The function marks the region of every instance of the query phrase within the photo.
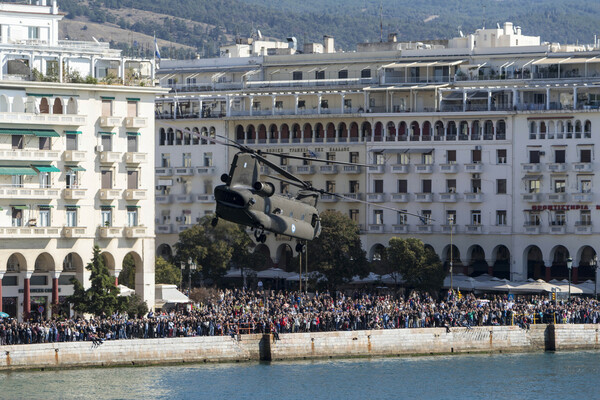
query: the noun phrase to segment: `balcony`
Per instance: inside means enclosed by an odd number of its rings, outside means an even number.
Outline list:
[[[456,202],[457,200],[457,194],[452,192],[446,192],[444,193],[440,193],[439,196],[439,201],[442,202]]]
[[[524,228],[524,233],[529,234],[539,234],[540,232],[540,225],[531,224],[526,222],[523,226]]]
[[[548,164],[547,165],[547,169],[549,172],[556,173],[562,173],[567,171],[567,164],[565,163],[550,163]]]
[[[346,197],[342,200],[347,201],[349,201],[350,202],[358,200],[362,200],[362,194],[360,193],[344,193],[343,196]]]
[[[566,193],[552,193],[548,194],[548,201],[556,203],[562,203],[566,201],[567,197]]]
[[[384,193],[368,193],[367,196],[367,201],[375,203],[382,203],[386,201],[386,197]]]
[[[155,174],[158,176],[173,176],[173,169],[171,168],[162,167],[160,168],[156,168],[155,170]]]
[[[319,169],[320,173],[325,174],[334,174],[338,173],[338,169],[336,165],[323,165],[319,167]]]
[[[540,193],[528,193],[526,194],[522,194],[522,200],[526,202],[540,202],[542,197]]]
[[[407,234],[409,230],[409,225],[407,224],[397,224],[393,225],[393,233],[400,233]]]
[[[173,228],[171,224],[163,224],[159,225],[156,225],[156,233],[159,234],[169,234],[173,233]]]
[[[122,228],[118,227],[99,227],[99,236],[103,238],[120,238],[122,235]]]
[[[433,194],[431,193],[415,193],[415,201],[418,202],[432,202],[433,200]]]
[[[537,173],[541,172],[541,164],[537,163],[522,163],[522,171],[526,173]]]
[[[465,172],[472,173],[479,173],[483,171],[483,164],[481,163],[470,163],[464,165]]]
[[[60,238],[60,228],[56,227],[5,227],[0,229],[0,237],[3,237],[5,239],[15,239],[38,238]]]
[[[125,155],[125,162],[128,164],[135,164],[146,163],[147,159],[147,153],[133,152],[126,152]]]
[[[147,228],[143,226],[137,226],[133,227],[125,227],[124,232],[124,236],[128,238],[139,238],[146,237],[147,235]]]
[[[63,157],[64,161],[69,162],[82,162],[86,160],[86,151],[67,150],[63,152]]]
[[[417,225],[417,233],[433,233],[433,225],[426,224],[424,225]]]
[[[322,194],[320,197],[320,202],[337,202],[339,198],[336,196],[329,194]]]
[[[362,172],[362,170],[361,166],[353,165],[343,165],[342,168],[342,172],[350,174],[358,174]]]
[[[60,189],[50,188],[39,188],[39,186],[34,188],[24,187],[15,187],[11,185],[6,185],[8,186],[0,187],[0,198],[9,199],[38,199],[40,200],[57,199],[60,197]]]
[[[433,165],[431,164],[416,164],[415,167],[415,172],[418,173],[429,174],[433,172]]]
[[[466,229],[465,233],[470,234],[481,234],[482,232],[482,225],[480,224],[474,224],[472,225],[466,225]]]
[[[311,165],[299,165],[297,166],[296,167],[296,174],[302,175],[305,174],[314,174],[315,172],[315,167]]]
[[[587,202],[592,202],[593,200],[593,194],[591,193],[575,193],[571,195],[573,201],[582,203]]]
[[[409,171],[409,165],[407,164],[397,164],[391,166],[392,173],[407,174]]]
[[[120,199],[122,194],[121,190],[117,189],[100,189],[98,193],[98,196],[103,200],[115,200]]]
[[[189,194],[182,194],[178,195],[173,195],[173,201],[176,203],[192,203],[194,200],[194,196]]]
[[[45,114],[23,113],[12,113],[0,112],[0,123],[26,123],[29,125],[40,125],[44,126],[51,125],[72,126],[79,127],[87,124],[87,118],[85,115],[65,114]]]
[[[203,167],[196,167],[196,173],[199,175],[213,175],[215,172],[215,167],[211,166],[207,166]]]
[[[573,170],[576,172],[591,172],[593,171],[592,167],[592,163],[588,162],[584,163],[574,163],[573,166]]]
[[[375,165],[369,165],[368,170],[369,173],[377,174],[381,174],[385,173],[385,164],[379,164]]]
[[[125,120],[125,127],[127,128],[136,129],[143,128],[147,126],[147,118],[143,117],[126,117]]]
[[[122,124],[122,118],[120,117],[112,117],[102,116],[104,117],[100,117],[99,126],[103,128],[109,128],[120,127]]]
[[[458,172],[458,164],[452,163],[448,163],[450,164],[441,164],[440,167],[440,172],[445,173],[451,173],[453,174]]]
[[[56,151],[32,150],[18,150],[0,150],[0,157],[2,160],[33,161],[53,161],[58,160],[60,156],[60,152]]]
[[[592,223],[591,221],[587,221],[583,220],[585,221],[576,221],[575,224],[575,233],[578,234],[591,234],[592,232]]]
[[[171,202],[171,195],[156,195],[155,198],[155,202],[158,204],[170,204]]]
[[[195,196],[195,201],[199,203],[214,203],[215,201],[214,195],[208,194],[199,194]]]
[[[104,151],[100,152],[100,163],[110,164],[120,162],[122,157],[121,153],[108,151]]]
[[[369,233],[383,233],[385,229],[384,230],[385,226],[384,224],[369,224],[369,225],[368,229]]]
[[[441,224],[441,229],[442,233],[447,234],[453,233],[457,233],[457,225],[455,224],[452,225],[448,224],[443,224],[442,226]]]
[[[410,195],[407,193],[394,193],[392,194],[391,195],[391,201],[396,202],[409,202]]]
[[[87,189],[80,189],[68,188],[63,190],[63,197],[64,199],[73,200],[80,200],[85,198]]]
[[[483,194],[481,193],[472,192],[468,192],[464,194],[464,200],[467,202],[482,202],[483,200]]]
[[[566,232],[566,226],[564,225],[552,225],[551,224],[549,233],[552,234],[565,234]]]
[[[64,227],[62,231],[62,236],[66,238],[78,238],[86,236],[87,229],[84,227]]]
[[[270,168],[266,166],[261,166],[260,169],[260,174],[263,175],[268,175],[272,172],[270,172]]]
[[[173,169],[174,175],[181,176],[193,176],[194,174],[194,168],[180,167]]]
[[[124,195],[126,200],[145,200],[146,198],[146,194],[147,190],[145,189],[126,189]]]
[[[176,228],[176,233],[179,233],[184,231],[193,227],[193,225],[189,224],[185,224],[181,225],[178,225],[174,228]]]

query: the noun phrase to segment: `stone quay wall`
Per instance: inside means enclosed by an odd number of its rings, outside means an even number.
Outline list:
[[[0,370],[62,368],[179,363],[228,362],[355,357],[449,354],[472,353],[521,352],[559,350],[599,349],[599,325],[532,325],[529,330],[513,326],[453,328],[447,333],[445,328],[433,328],[281,334],[278,341],[272,335],[252,334],[233,337],[227,336],[107,341],[96,347],[90,342],[79,342],[0,346]]]

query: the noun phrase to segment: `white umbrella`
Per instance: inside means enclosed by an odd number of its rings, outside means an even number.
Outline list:
[[[262,279],[285,279],[293,275],[293,273],[289,273],[279,268],[277,268],[273,267],[263,271],[260,271],[256,273],[256,277]]]
[[[120,284],[119,283],[118,287],[120,291],[120,295],[123,296],[130,296],[134,294],[135,294],[135,290]]]
[[[349,283],[355,285],[366,284],[370,284],[376,282],[380,280],[380,276],[370,271],[369,275],[364,278],[359,278],[359,276],[354,276],[351,282]]]
[[[393,272],[393,273],[382,275],[380,279],[382,283],[387,284],[400,284],[404,282],[401,274],[397,272]]]
[[[243,277],[241,269],[237,269],[231,268],[233,269],[228,270],[226,274],[222,277],[227,278],[241,278]]]

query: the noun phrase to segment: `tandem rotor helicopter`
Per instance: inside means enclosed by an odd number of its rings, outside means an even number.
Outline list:
[[[267,239],[265,231],[298,239],[295,251],[301,251],[304,246],[302,242],[317,238],[321,231],[321,221],[317,207],[318,198],[322,195],[328,195],[359,202],[380,208],[418,217],[423,222],[431,218],[394,208],[355,199],[313,187],[310,182],[304,181],[267,158],[267,156],[333,164],[369,167],[365,164],[329,160],[310,157],[260,151],[238,143],[226,137],[217,135],[219,139],[205,136],[200,136],[206,140],[237,149],[228,173],[221,176],[222,185],[214,187],[215,200],[217,204],[212,226],[216,226],[221,219],[249,227],[253,230],[256,241],[263,244]],[[275,185],[269,180],[277,180],[299,188],[296,196],[276,194]],[[284,178],[259,173],[261,164],[268,167]],[[176,127],[193,135],[199,135],[198,133]]]

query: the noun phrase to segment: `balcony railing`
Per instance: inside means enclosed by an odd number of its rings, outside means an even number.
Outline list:
[[[522,165],[522,168],[523,172],[530,173],[542,172],[541,171],[541,164],[537,163],[524,163],[520,165]]]
[[[375,165],[369,165],[368,169],[369,173],[380,174],[386,173],[385,172],[385,164],[379,164]]]
[[[342,171],[346,173],[352,174],[356,174],[361,173],[362,169],[361,166],[353,165],[343,165],[342,167]]]
[[[320,197],[320,202],[337,202],[339,198],[338,197],[331,194],[322,194]]]
[[[408,233],[409,229],[409,225],[407,224],[397,224],[393,225],[393,232],[396,233]]]
[[[573,166],[573,170],[577,172],[591,172],[592,170],[592,163],[588,162],[582,163],[584,162],[580,163],[574,163]]]
[[[573,193],[571,196],[573,201],[576,202],[592,202],[593,200],[593,194],[591,193]]]
[[[362,200],[362,194],[360,193],[344,193],[343,196],[345,197],[344,201],[349,201]]]
[[[566,172],[567,170],[567,164],[565,163],[551,163],[546,165],[549,172],[553,172],[555,173],[562,172]]]
[[[407,164],[397,164],[391,166],[391,169],[393,173],[406,174],[409,172],[409,165]]]
[[[103,238],[118,238],[122,236],[122,229],[124,228],[116,227],[99,227],[99,236]]]
[[[483,233],[482,232],[482,225],[480,224],[474,224],[472,225],[466,225],[465,229],[466,233],[471,234]]]
[[[467,202],[482,202],[483,200],[483,194],[478,192],[468,192],[464,194],[464,200]]]
[[[483,164],[481,163],[470,163],[464,165],[465,172],[472,173],[479,173],[483,171]]]
[[[125,162],[129,164],[135,164],[146,163],[147,159],[147,153],[133,152],[126,152],[125,155]]]
[[[523,201],[530,202],[538,202],[540,201],[542,196],[541,195],[540,193],[525,193],[527,194],[522,194],[522,197]]]
[[[395,202],[409,202],[410,195],[407,193],[394,193],[392,194],[391,195],[391,200]]]
[[[424,173],[429,174],[433,172],[433,165],[431,164],[418,164],[416,165],[415,166],[415,172],[420,173]]]
[[[193,176],[194,174],[194,168],[188,167],[178,167],[173,169],[173,171],[175,175],[182,176]]]
[[[128,200],[142,200],[146,199],[146,193],[147,193],[146,189],[126,189],[125,192],[125,199]]]
[[[126,117],[125,120],[125,124],[126,128],[136,129],[143,128],[147,126],[147,118],[143,117]]]
[[[60,153],[59,151],[45,150],[28,150],[0,150],[0,159],[4,160],[33,161],[54,161],[59,159]]]
[[[98,193],[100,199],[105,200],[113,200],[120,199],[123,192],[119,189],[100,189]]]
[[[323,165],[319,167],[320,172],[324,174],[335,174],[339,171],[338,170],[336,165]]]
[[[196,173],[199,175],[211,175],[215,173],[215,167],[211,166],[206,166],[208,167],[196,167]]]
[[[439,196],[439,201],[442,202],[456,202],[457,200],[457,194],[453,192],[446,192],[444,193],[440,193]]]
[[[155,172],[157,176],[173,176],[173,169],[171,168],[165,167],[155,168]]]
[[[433,200],[433,194],[431,193],[415,193],[415,201],[418,202],[432,202]]]
[[[315,167],[311,165],[299,165],[297,166],[296,167],[296,174],[314,174],[315,172]]]
[[[60,237],[61,228],[57,227],[0,227],[0,237],[7,238],[15,239],[24,238],[56,238]]]
[[[375,203],[380,203],[385,202],[385,197],[386,197],[384,193],[368,193],[367,196],[367,201]]]
[[[369,232],[372,233],[383,233],[384,231],[385,225],[383,224],[369,224]]]
[[[458,165],[454,163],[449,163],[447,164],[441,164],[440,167],[440,171],[444,173],[457,173],[458,171]]]
[[[117,163],[121,161],[121,157],[122,157],[121,153],[117,152],[106,151],[102,151],[101,153],[100,151],[100,161],[101,163],[110,164]]]
[[[7,185],[5,186],[0,186],[0,198],[11,199],[38,199],[42,200],[47,199],[58,199],[60,196],[60,189],[56,188],[41,188],[37,184],[34,188],[27,185],[19,186]]]
[[[171,195],[156,195],[155,198],[155,202],[158,204],[167,204],[171,203]]]
[[[117,117],[101,116],[99,122],[100,127],[105,128],[109,128],[120,127],[122,124],[122,117]]]
[[[417,232],[420,233],[433,233],[433,225],[425,224],[423,225],[417,225]]]
[[[76,238],[83,237],[87,234],[87,229],[84,227],[64,227],[62,231],[62,233],[63,237],[70,238]]]
[[[561,203],[566,201],[567,196],[566,193],[551,193],[549,194],[548,195],[548,201],[553,202],[557,202]]]
[[[147,228],[142,226],[136,226],[134,227],[125,227],[124,232],[124,236],[128,238],[139,238],[147,236]]]
[[[199,194],[195,196],[195,201],[201,203],[211,203],[215,202],[215,200],[214,195],[210,194]]]
[[[86,152],[84,151],[71,150],[68,150],[64,151],[63,156],[64,161],[71,162],[82,162],[86,160]]]
[[[14,113],[0,112],[0,122],[20,123],[26,123],[29,125],[35,124],[36,125],[51,125],[74,126],[82,126],[87,124],[87,118],[85,115],[63,114],[45,114],[23,113]]]
[[[81,189],[67,188],[63,190],[63,197],[64,199],[73,200],[80,200],[85,198],[87,189]]]
[[[173,233],[172,226],[172,224],[163,224],[159,225],[156,225],[156,233],[159,234],[168,234]]]

